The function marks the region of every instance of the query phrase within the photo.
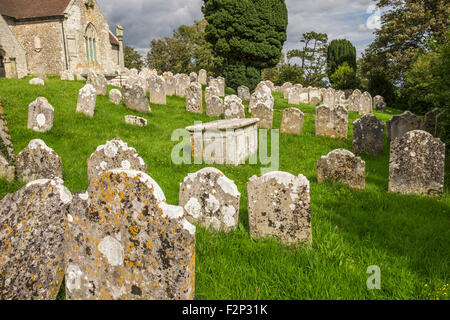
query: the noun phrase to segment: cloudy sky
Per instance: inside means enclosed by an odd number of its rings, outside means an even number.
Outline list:
[[[372,40],[377,14],[373,6],[374,0],[286,0],[289,15],[288,38],[284,46],[284,51],[300,47],[299,40],[302,33],[312,31],[328,33],[329,40],[344,38],[350,40],[356,47],[359,55]],[[182,24],[192,24],[194,20],[199,20],[203,18],[201,10],[203,0],[97,0],[113,31],[116,24],[122,24],[125,30],[124,43],[139,49],[141,55],[149,50],[150,41],[155,38],[162,38],[172,35],[173,30]]]

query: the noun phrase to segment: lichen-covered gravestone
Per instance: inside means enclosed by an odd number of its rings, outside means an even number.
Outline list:
[[[176,80],[176,96],[181,97],[186,97],[187,91],[190,85],[190,79],[188,75],[184,74],[178,74],[175,76]]]
[[[127,108],[144,113],[150,113],[151,109],[145,91],[141,86],[136,83],[133,84],[125,83],[122,89],[123,93],[124,102]]]
[[[371,96],[370,93],[366,92],[364,92],[360,97],[360,106],[358,111],[360,115],[364,115],[367,114],[372,113],[372,105],[373,101]]]
[[[15,169],[14,165],[15,157],[14,149],[9,132],[3,109],[3,108],[0,104],[0,178],[4,178],[8,181],[13,181],[15,174]]]
[[[444,190],[445,147],[445,144],[439,139],[433,137],[430,133],[420,130],[414,130],[406,133],[401,137],[394,139],[391,143],[389,174],[389,191],[405,194],[421,194],[433,196],[438,196],[442,194]]]
[[[189,112],[201,114],[203,113],[202,98],[202,86],[197,82],[192,82],[189,86],[186,92],[186,110]]]
[[[200,69],[198,75],[198,81],[200,84],[205,85],[207,84],[207,71],[203,69]]]
[[[93,117],[95,112],[96,100],[97,97],[96,90],[91,84],[86,84],[84,87],[79,90],[77,105],[76,112],[78,113],[82,113],[88,116]]]
[[[270,237],[275,237],[280,241],[287,244],[294,244],[303,241],[312,241],[311,223],[310,194],[310,183],[302,174],[297,177],[285,172],[270,172],[260,177],[254,176],[247,182],[249,224],[251,237],[255,239]]]
[[[172,73],[170,72],[165,72],[163,75],[164,79],[165,91],[166,95],[171,96],[175,95],[176,93],[176,79]]]
[[[240,119],[245,118],[245,110],[242,101],[239,97],[235,95],[230,95],[232,96],[226,96],[224,100],[224,109],[225,119]]]
[[[164,77],[160,76],[156,76],[158,77],[155,77],[154,81],[149,82],[150,102],[151,103],[157,104],[166,105],[166,101],[165,82]]]
[[[335,93],[333,89],[327,89],[324,94],[323,103],[325,105],[329,107],[334,107],[336,103],[335,98]]]
[[[323,105],[316,108],[315,129],[316,136],[328,136],[334,138],[346,138],[348,133],[348,113],[347,109],[343,105],[339,105],[335,107],[330,107]]]
[[[168,205],[163,192],[155,181],[145,173],[129,170],[112,170],[103,174],[89,185],[87,192],[74,195],[68,218],[68,228],[66,235],[65,271],[66,297],[70,300],[104,300],[108,299],[127,300],[185,300],[194,298],[195,284],[195,227],[185,219],[182,207]]]
[[[209,86],[205,88],[205,102],[206,102],[213,96],[220,96],[220,91],[218,87],[213,86]]]
[[[441,118],[445,115],[444,114],[441,109],[437,108],[434,109],[426,113],[424,118],[421,124],[421,130],[428,132],[434,136],[435,137],[439,137],[440,133],[439,130]]]
[[[32,129],[34,131],[40,132],[44,132],[49,131],[53,127],[54,113],[54,109],[49,103],[47,99],[43,97],[39,97],[29,105],[28,114],[28,129]]]
[[[132,115],[129,115],[125,116],[125,122],[132,125],[142,127],[146,127],[148,123],[148,121],[144,118]]]
[[[252,109],[251,113],[251,117],[259,119],[258,124],[258,128],[271,129],[272,129],[273,123],[273,109],[268,105],[262,102],[260,102]]]
[[[354,121],[353,134],[353,152],[360,154],[366,154],[375,155],[383,153],[384,131],[385,126],[384,122],[376,118],[376,116],[372,114],[368,114]]]
[[[302,131],[304,116],[303,112],[297,108],[287,108],[283,110],[283,115],[280,129],[281,133],[289,134],[300,135]]]
[[[220,92],[219,96],[224,97],[225,95],[225,86],[226,88],[225,79],[222,77],[220,76],[216,78]]]
[[[111,89],[109,93],[109,101],[113,103],[113,104],[120,105],[122,102],[122,96],[121,92],[117,89]]]
[[[338,181],[348,185],[354,189],[365,189],[365,162],[360,157],[356,157],[352,152],[344,149],[337,149],[320,158],[317,163],[317,172],[318,182],[323,182],[329,180]]]
[[[67,208],[73,197],[68,189],[64,187],[61,180],[47,180],[43,179],[31,182],[14,194],[8,194],[0,203],[0,300],[52,300],[56,298],[63,279],[64,271],[63,259],[64,255],[64,232],[65,234]]]
[[[212,117],[220,117],[224,112],[224,103],[222,99],[218,96],[215,95],[206,100],[206,112],[207,116]]]
[[[147,171],[147,167],[145,163],[134,148],[128,146],[128,144],[124,142],[118,137],[110,141],[107,141],[105,145],[100,145],[87,161],[88,171],[88,178],[90,182],[96,179],[103,173],[109,170],[121,168],[127,170],[135,170],[145,172]]]
[[[237,89],[238,94],[239,98],[241,98],[242,101],[250,101],[250,99],[251,97],[249,88],[245,86],[239,86]]]
[[[406,111],[400,115],[396,115],[386,122],[387,132],[387,139],[389,143],[396,138],[403,136],[406,132],[414,130],[419,130],[421,127],[421,122],[419,118],[415,115],[409,111]]]
[[[238,224],[240,198],[240,194],[234,182],[226,177],[220,170],[209,167],[188,175],[180,185],[179,198],[179,205],[183,207],[186,214],[187,220],[196,225],[200,225],[204,227],[228,232],[237,228]]]
[[[89,71],[87,77],[86,85],[87,84],[91,84],[95,89],[97,95],[106,95],[107,91],[107,81],[103,74],[99,74],[93,71]]]
[[[48,147],[45,142],[39,139],[35,139],[30,141],[27,147],[19,153],[16,159],[16,165],[17,177],[21,180],[27,182],[42,179],[51,179],[62,178],[62,163],[61,158],[57,155],[55,151]]]
[[[280,90],[283,95],[284,99],[288,99],[289,90],[293,87],[292,83],[288,82],[284,83],[281,87]]]
[[[274,103],[274,99],[272,95],[271,89],[264,83],[260,83],[251,96],[250,102],[249,105],[249,109],[250,113],[251,111],[257,104],[261,102],[269,106],[273,109]]]
[[[303,89],[293,86],[295,87],[291,87],[288,91],[288,104],[297,105],[300,103],[300,93],[301,93]]]

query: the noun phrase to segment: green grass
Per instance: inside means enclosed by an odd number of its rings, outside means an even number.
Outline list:
[[[353,120],[359,117],[356,113],[350,112],[348,139],[336,139],[314,136],[314,106],[300,105],[300,109],[306,114],[302,136],[280,135],[280,170],[297,175],[301,172],[310,180],[313,236],[313,246],[284,246],[271,239],[254,241],[249,237],[246,183],[252,175],[260,175],[260,165],[244,165],[237,167],[215,165],[237,184],[241,197],[239,228],[228,235],[197,227],[196,258],[196,299],[445,299],[450,293],[446,286],[449,282],[450,264],[450,200],[447,174],[444,196],[437,198],[400,195],[387,192],[389,164],[389,147],[386,143],[384,153],[379,156],[361,156],[366,162],[366,190],[354,191],[339,183],[317,183],[316,162],[320,157],[337,148],[351,149]],[[144,115],[110,103],[107,97],[98,96],[94,119],[75,113],[78,90],[83,86],[83,82],[62,82],[51,76],[44,87],[27,85],[29,78],[20,80],[0,79],[0,97],[3,103],[16,153],[25,148],[31,139],[41,138],[62,157],[65,184],[73,193],[87,189],[87,159],[98,146],[117,136],[136,149],[148,165],[148,172],[162,188],[170,204],[177,204],[179,184],[188,173],[194,172],[208,165],[174,165],[171,160],[171,150],[179,141],[171,141],[172,131],[193,124],[196,119],[206,122],[214,119],[186,112],[184,98],[167,97],[167,106],[151,105],[152,114]],[[53,129],[47,133],[37,133],[27,129],[27,105],[39,96],[45,96],[56,110]],[[376,264],[381,268],[381,290],[367,290],[367,267]],[[274,129],[280,127],[283,108],[290,107],[280,94],[275,93]],[[129,114],[142,116],[149,120],[149,126],[144,128],[135,127],[125,124],[124,116]],[[24,183],[0,181],[0,198],[19,189]],[[385,113],[375,112],[376,116],[385,121],[401,111],[388,109]]]

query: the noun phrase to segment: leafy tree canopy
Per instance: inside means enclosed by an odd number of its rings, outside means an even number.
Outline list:
[[[129,46],[125,46],[124,49],[124,63],[126,68],[130,69],[134,68],[138,70],[139,70],[143,67],[144,63],[142,59],[142,57],[134,48]]]

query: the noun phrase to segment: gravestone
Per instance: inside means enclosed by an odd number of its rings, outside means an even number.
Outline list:
[[[424,131],[428,132],[434,136],[435,137],[439,137],[440,133],[439,130],[441,118],[445,115],[444,114],[439,108],[436,108],[426,113],[424,119],[421,123],[421,129]]]
[[[281,87],[280,90],[283,95],[284,99],[288,99],[289,91],[289,89],[293,87],[292,83],[288,82],[284,83]]]
[[[251,96],[249,107],[249,111],[251,112],[254,107],[256,107],[257,104],[261,102],[269,106],[273,109],[274,103],[274,99],[272,95],[271,89],[264,83],[263,83],[258,87],[257,87]]]
[[[60,79],[63,81],[74,81],[75,77],[74,79],[74,74],[70,71],[69,70],[65,70],[60,73]]]
[[[260,102],[252,109],[251,113],[251,117],[259,119],[258,124],[258,128],[268,129],[272,129],[273,123],[273,109],[269,106],[263,103],[264,102]]]
[[[117,89],[111,89],[109,93],[109,101],[114,104],[118,105],[122,104],[122,96],[121,92]]]
[[[381,111],[384,112],[386,110],[387,106],[386,102],[382,101],[378,101],[375,107],[375,108],[377,111]]]
[[[360,107],[360,103],[361,95],[355,94],[355,92],[353,92],[353,94],[349,97],[348,102],[348,110],[350,111],[359,112]]]
[[[55,151],[48,147],[45,142],[39,139],[34,139],[29,142],[28,146],[19,153],[16,159],[16,170],[18,179],[27,182],[42,179],[51,179],[62,178],[62,165],[61,158],[57,155]]]
[[[287,100],[288,98],[288,104],[296,105],[300,104],[300,94],[303,89],[295,87],[291,87],[288,91],[288,95]]]
[[[171,96],[175,95],[176,93],[176,79],[171,72],[165,72],[163,75],[165,82],[164,81],[165,87],[165,91],[166,95]]]
[[[315,128],[315,132],[316,136],[328,136],[334,138],[346,138],[348,133],[348,112],[345,107],[340,105],[335,107],[330,107],[323,105],[316,108]]]
[[[15,159],[14,147],[11,141],[7,123],[2,105],[0,103],[0,178],[4,178],[8,181],[13,181],[15,174],[15,169],[14,165]]]
[[[301,87],[297,85],[293,86],[296,87],[300,88],[299,97],[300,104],[301,103],[308,104],[309,102],[309,92],[308,88],[301,88]]]
[[[386,122],[387,132],[387,139],[389,143],[396,138],[403,136],[406,132],[414,130],[419,130],[421,127],[421,122],[419,118],[415,115],[409,111],[406,111],[400,115],[396,115]]]
[[[164,77],[160,76],[156,76],[154,80],[155,81],[151,81],[148,83],[149,87],[150,97],[150,103],[164,105],[166,105],[166,101],[165,82]]]
[[[223,100],[219,97],[215,95],[211,97],[206,101],[206,112],[207,116],[212,117],[220,117],[224,112],[224,104]]]
[[[225,87],[226,87],[225,83],[225,79],[222,77],[220,76],[216,78],[216,79],[218,83],[218,87],[220,91],[220,92],[219,96],[224,97],[225,95]]]
[[[239,97],[235,95],[230,95],[232,96],[226,96],[224,100],[224,111],[225,119],[240,119],[245,118],[245,110],[242,101]]]
[[[118,137],[112,140],[107,141],[105,145],[98,146],[95,152],[91,155],[87,161],[88,175],[88,179],[90,182],[98,178],[103,173],[110,170],[115,169],[133,170],[145,172],[147,171],[147,167],[145,163],[134,148],[129,147],[127,143],[124,142]]]
[[[439,139],[433,137],[430,133],[420,130],[407,131],[403,136],[395,138],[391,143],[389,173],[389,191],[405,194],[420,194],[432,196],[440,196],[444,191],[445,146],[445,144]]]
[[[132,110],[137,111],[144,113],[150,113],[151,109],[147,97],[146,93],[142,87],[136,83],[132,84],[125,83],[122,89],[123,97],[125,105],[127,108]]]
[[[335,93],[333,89],[327,89],[324,94],[323,103],[325,105],[329,107],[334,107],[336,103],[335,100]]]
[[[138,75],[132,74],[134,75],[131,75],[126,79],[125,84],[127,84],[130,86],[136,85],[140,87],[146,92],[149,90],[149,86],[151,82],[155,81],[155,78],[158,76],[151,75],[147,78],[142,77]]]
[[[189,74],[190,80],[190,82],[198,82],[198,76],[196,72],[192,72]]]
[[[317,105],[319,104],[321,100],[321,96],[320,89],[316,88],[309,88],[309,93],[308,91],[309,97],[309,104],[313,105]]]
[[[218,87],[213,86],[209,86],[205,88],[205,102],[206,102],[213,96],[220,96],[220,91]]]
[[[384,131],[385,126],[384,122],[378,119],[372,114],[367,114],[353,122],[353,152],[360,154],[366,154],[375,155],[383,153]]]
[[[96,100],[97,97],[96,90],[91,84],[86,84],[84,87],[79,90],[76,112],[78,113],[82,113],[90,117],[93,117],[95,112]]]
[[[377,104],[380,102],[385,102],[384,97],[383,97],[379,95],[375,95],[377,96],[373,97],[373,108],[377,108]]]
[[[97,96],[98,95],[106,95],[107,91],[107,81],[105,77],[101,74],[99,74],[93,71],[88,71],[87,76],[86,84],[90,84],[95,88]]]
[[[189,76],[188,76],[184,74],[178,74],[175,76],[176,80],[176,96],[181,97],[186,97],[186,94],[191,82]]]
[[[200,84],[205,85],[207,84],[207,71],[203,69],[200,69],[198,75],[198,81]]]
[[[67,208],[73,198],[70,192],[63,184],[61,180],[49,180],[41,179],[29,183],[14,194],[8,194],[0,202],[0,242],[0,295],[3,300],[55,300],[63,280],[64,270],[63,260],[64,254],[64,237],[66,221]]]
[[[31,85],[39,85],[44,86],[45,84],[44,80],[43,80],[39,78],[34,78],[30,80],[29,83]]]
[[[197,82],[192,82],[189,86],[186,92],[186,110],[189,112],[201,114],[203,113],[202,100],[202,86]]]
[[[359,111],[358,111],[360,115],[363,115],[372,113],[372,98],[370,94],[371,93],[365,92],[360,96],[360,104]]]
[[[89,185],[87,192],[74,195],[68,218],[68,226],[65,238],[65,272],[66,296],[68,300],[185,300],[194,298],[195,284],[195,227],[185,219],[182,207],[167,205],[165,196],[158,184],[149,175],[138,171],[117,169],[106,172]]]
[[[51,130],[53,126],[54,114],[54,109],[49,103],[47,99],[43,97],[39,97],[29,105],[28,112],[28,121],[27,128],[37,132],[45,132]]]
[[[283,110],[283,114],[280,131],[282,133],[289,134],[300,135],[302,131],[304,116],[303,112],[297,108],[287,108]]]
[[[237,89],[238,94],[239,98],[241,98],[242,101],[250,101],[251,96],[249,88],[245,86],[239,86]]]
[[[132,115],[128,115],[126,116],[125,117],[125,122],[132,125],[142,127],[146,127],[148,122],[147,121],[145,118],[140,117]]]
[[[360,157],[356,157],[352,152],[344,149],[337,149],[332,151],[325,156],[322,156],[317,163],[317,176],[318,182],[322,182],[330,180],[341,182],[348,185],[352,188],[361,190],[365,189],[365,162]]]
[[[289,173],[283,172],[270,172],[260,177],[254,176],[247,182],[249,224],[250,228],[250,235],[254,239],[273,237],[285,244],[295,244],[303,241],[308,242],[312,241],[310,198],[310,185],[308,180],[302,175],[296,177]]]
[[[195,225],[199,225],[208,228],[212,228],[216,230],[228,232],[237,228],[238,224],[240,200],[240,194],[234,182],[226,177],[220,170],[210,167],[188,175],[180,185],[179,194],[179,205],[184,208],[185,215],[187,220]]]

